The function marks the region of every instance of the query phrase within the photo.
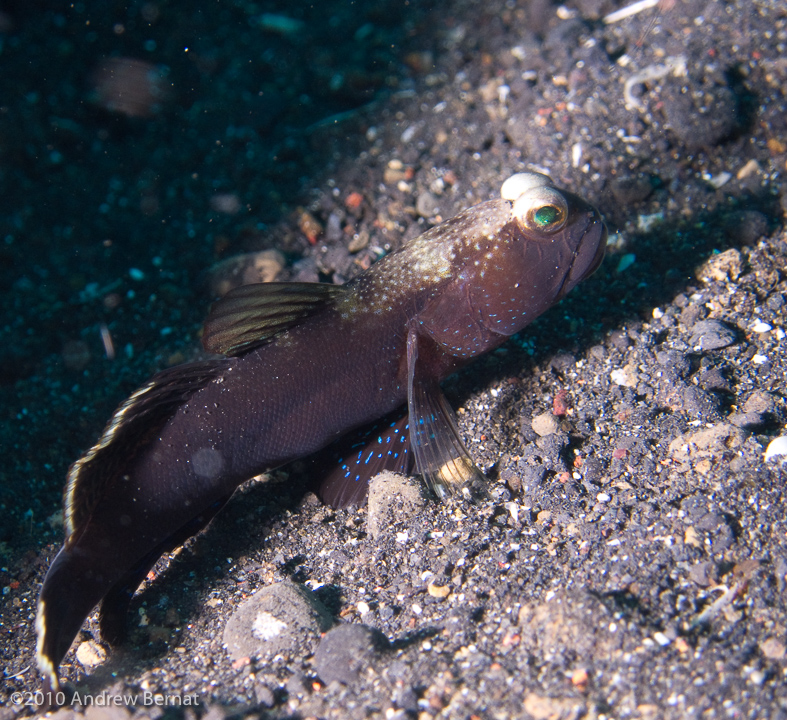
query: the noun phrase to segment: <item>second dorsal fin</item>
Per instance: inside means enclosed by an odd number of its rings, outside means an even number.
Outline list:
[[[231,291],[214,304],[204,324],[203,346],[207,351],[232,356],[241,355],[268,341],[274,336],[296,325],[348,291],[345,287],[321,283],[294,283],[285,282],[243,285]]]
[[[231,361],[216,359],[208,361],[181,365],[160,372],[130,396],[115,412],[98,441],[85,455],[70,467],[64,496],[66,536],[66,547],[71,546],[85,527],[97,503],[127,466],[137,450],[164,425],[187,399],[225,371]]]

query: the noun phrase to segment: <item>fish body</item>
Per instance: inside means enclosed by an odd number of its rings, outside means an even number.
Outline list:
[[[470,487],[481,477],[464,447],[438,383],[475,357],[495,348],[560,299],[600,264],[607,234],[598,212],[577,197],[557,190],[544,175],[520,173],[503,184],[502,198],[479,204],[414,239],[343,287],[290,282],[240,287],[218,302],[206,321],[203,345],[223,358],[171,368],[153,377],[117,410],[98,442],[70,469],[65,495],[66,540],[45,577],[37,609],[38,664],[51,688],[58,685],[57,668],[90,611],[99,601],[102,638],[117,643],[123,635],[124,617],[132,595],[156,560],[205,526],[241,483],[260,473],[314,453],[352,431],[405,408],[391,423],[391,432],[360,443],[356,472],[329,473],[322,494],[335,505],[361,501],[370,475],[381,469],[407,470],[414,466],[441,496]]]

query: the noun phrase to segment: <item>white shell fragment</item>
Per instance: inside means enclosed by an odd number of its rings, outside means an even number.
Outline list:
[[[629,17],[643,11],[656,6],[659,0],[638,0],[638,1],[608,14],[601,19],[606,24],[614,23]]]
[[[552,184],[552,180],[547,176],[540,173],[517,173],[508,178],[501,187],[501,196],[503,200],[514,201],[527,191],[537,187],[548,186]]]
[[[705,181],[715,189],[719,189],[732,179],[732,174],[725,171],[714,175],[707,173],[703,173],[702,176]]]
[[[766,462],[778,457],[787,455],[787,436],[781,436],[771,441],[768,446],[765,453],[764,459]],[[787,458],[782,458],[782,462],[787,461]]]
[[[756,333],[763,333],[768,332],[773,329],[771,325],[765,322],[757,320],[751,327],[751,330]]]
[[[580,164],[582,158],[583,152],[582,143],[575,143],[572,147],[571,151],[572,155],[572,165],[574,168],[578,168]]]

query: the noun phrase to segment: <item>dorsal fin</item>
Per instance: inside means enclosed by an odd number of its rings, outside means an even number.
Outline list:
[[[265,283],[244,285],[234,289],[214,304],[204,324],[203,346],[207,351],[232,356],[243,354],[268,341],[274,336],[296,325],[348,291],[345,287],[320,283],[285,283]]]
[[[68,474],[64,500],[65,513],[66,547],[72,544],[85,526],[98,502],[106,490],[128,466],[138,448],[155,435],[187,399],[225,371],[231,362],[222,359],[176,366],[160,372],[134,393],[118,408],[108,423],[97,443],[72,465]]]

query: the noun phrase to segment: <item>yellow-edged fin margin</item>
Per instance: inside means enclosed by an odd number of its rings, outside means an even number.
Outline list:
[[[39,599],[37,603],[37,611],[35,623],[36,635],[37,639],[36,646],[36,660],[38,668],[44,676],[45,681],[48,685],[48,689],[54,692],[59,691],[60,687],[59,681],[56,669],[50,659],[45,655],[43,650],[46,633],[45,611],[46,609],[45,602]]]
[[[128,463],[129,458],[140,444],[157,432],[187,398],[223,373],[229,367],[226,360],[212,360],[173,367],[159,373],[135,392],[116,410],[99,439],[69,470],[64,496],[65,547],[70,547],[89,518],[104,491]]]
[[[64,522],[66,535],[65,542],[66,546],[70,545],[76,529],[81,527],[95,505],[95,499],[81,495],[80,487],[83,468],[92,463],[100,452],[110,445],[123,424],[128,413],[132,412],[142,397],[153,389],[155,383],[151,381],[132,394],[118,409],[111,418],[98,441],[78,460],[72,464],[69,469],[64,496]]]
[[[348,292],[344,286],[321,283],[262,283],[241,286],[232,290],[214,304],[204,324],[202,343],[207,351],[228,356],[241,355],[269,341],[275,336],[298,324]]]

